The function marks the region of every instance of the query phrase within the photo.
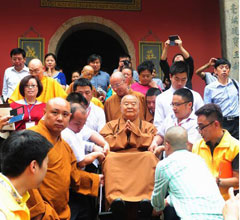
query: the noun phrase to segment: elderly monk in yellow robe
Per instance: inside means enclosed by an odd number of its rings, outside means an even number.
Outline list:
[[[44,220],[53,219],[70,219],[70,209],[68,205],[70,185],[77,192],[87,195],[97,196],[99,185],[103,180],[103,175],[88,173],[77,168],[77,163],[73,152],[69,145],[61,138],[61,131],[67,127],[71,115],[69,102],[61,98],[53,98],[47,103],[45,112],[44,119],[40,121],[38,125],[30,128],[32,130],[39,133],[49,140],[49,142],[53,144],[53,148],[48,152],[48,167],[46,175],[42,183],[38,189],[30,190],[30,198],[28,202],[28,207],[30,208],[31,218],[35,217],[39,218],[43,217]]]
[[[118,119],[108,122],[100,132],[100,133],[109,144],[111,152],[108,154],[103,163],[103,170],[105,178],[105,186],[106,198],[109,204],[113,203],[118,199],[129,202],[139,202],[144,199],[150,200],[152,191],[154,186],[154,178],[155,170],[158,160],[154,154],[147,150],[151,143],[157,131],[153,124],[150,123],[139,118],[139,102],[138,98],[132,95],[125,95],[121,101],[121,110],[122,116]],[[133,216],[127,218],[132,219]],[[125,220],[125,217],[121,218]]]
[[[44,76],[44,67],[42,63],[39,59],[33,59],[29,62],[29,66],[28,64],[30,74],[35,76],[38,77],[41,82],[43,86],[43,90],[41,94],[37,99],[38,101],[42,102],[47,103],[51,98],[58,97],[66,98],[67,94],[66,93],[58,82],[54,79],[50,77]],[[13,93],[9,99],[9,103],[22,99],[24,99],[23,98],[19,91],[19,83]]]
[[[120,72],[115,72],[111,75],[110,79],[110,83],[112,88],[116,94],[113,95],[105,101],[104,105],[104,109],[106,117],[106,122],[120,118],[121,114],[120,107],[121,100],[123,96],[128,95],[133,95],[137,97],[139,101],[139,118],[145,120],[146,108],[146,104],[144,95],[138,92],[132,90],[127,83],[125,78],[123,74]]]

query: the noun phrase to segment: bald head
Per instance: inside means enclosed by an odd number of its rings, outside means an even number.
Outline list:
[[[170,127],[167,131],[164,137],[165,142],[168,142],[172,149],[172,151],[174,151],[182,149],[187,149],[188,136],[187,133],[186,129],[182,128],[184,127],[177,126],[173,126],[175,127]]]
[[[133,121],[137,119],[139,115],[139,101],[137,97],[133,95],[127,95],[123,97],[121,101],[121,112],[124,119],[127,120]]]
[[[44,71],[44,67],[41,61],[42,60],[36,59],[32,59],[29,63],[28,65],[30,74],[37,77],[40,81],[42,79]]]
[[[46,106],[44,120],[45,125],[51,134],[52,135],[56,137],[58,137],[60,134],[62,130],[66,128],[69,122],[71,114],[70,111],[70,103],[64,99],[59,97],[57,97],[49,100]]]
[[[82,70],[81,75],[82,78],[87,78],[85,79],[91,80],[94,74],[94,70],[92,66],[88,65],[84,66]]]
[[[129,88],[124,76],[121,72],[114,72],[111,76],[110,78],[110,82],[111,86],[114,91],[119,97],[122,97],[128,94],[129,92]]]
[[[125,80],[125,78],[123,74],[122,73],[122,72],[117,71],[113,73],[110,78],[110,83],[112,79],[116,79]]]

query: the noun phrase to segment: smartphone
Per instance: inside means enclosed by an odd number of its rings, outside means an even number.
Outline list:
[[[178,35],[170,35],[169,38],[170,42],[170,46],[174,46],[175,44],[175,40],[179,39]]]
[[[20,114],[18,115],[13,117],[9,119],[9,123],[8,121],[9,124],[17,122],[23,120],[24,116],[24,114]]]

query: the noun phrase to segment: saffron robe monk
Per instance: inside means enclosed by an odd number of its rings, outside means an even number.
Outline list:
[[[38,97],[37,98],[38,101],[45,103],[47,103],[51,98],[58,97],[66,98],[67,94],[66,93],[58,82],[54,79],[50,77],[44,76],[44,67],[42,63],[39,59],[32,59],[29,63],[29,72],[30,74],[35,76],[41,81],[43,88],[43,90],[40,96]],[[9,103],[13,103],[11,102],[16,101],[23,99],[23,98],[19,91],[19,83],[13,93],[9,99]]]
[[[49,159],[47,173],[42,183],[38,189],[30,191],[30,198],[28,202],[28,207],[30,208],[31,218],[42,216],[44,220],[53,219],[70,219],[70,210],[68,205],[70,185],[77,192],[87,195],[97,196],[100,180],[102,181],[103,177],[102,175],[88,173],[77,168],[77,163],[73,152],[68,144],[61,138],[60,134],[63,129],[65,129],[68,124],[71,115],[69,102],[61,98],[56,98],[50,100],[47,104],[44,119],[40,121],[38,125],[31,128],[30,129],[43,135],[49,142],[53,144],[53,148],[49,151],[48,156]]]
[[[138,202],[144,199],[150,199],[154,184],[154,180],[155,168],[158,161],[155,155],[147,150],[150,145],[157,130],[154,125],[139,118],[139,102],[136,96],[130,95],[125,95],[121,101],[121,111],[122,115],[119,119],[108,122],[101,131],[100,133],[109,144],[111,150],[103,163],[103,170],[105,177],[105,188],[107,201],[111,204],[114,199],[119,198],[131,202]]]
[[[109,122],[109,121],[117,119],[121,117],[121,113],[120,106],[122,97],[129,94],[129,95],[133,95],[137,97],[139,101],[139,118],[143,120],[145,120],[146,108],[145,96],[138,92],[136,92],[130,89],[129,85],[128,85],[124,76],[121,72],[115,72],[111,75],[110,79],[110,83],[112,88],[116,94],[113,95],[105,101],[104,105],[104,109],[106,117],[106,121]]]

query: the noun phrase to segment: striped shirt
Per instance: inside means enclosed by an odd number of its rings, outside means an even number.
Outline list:
[[[151,201],[154,208],[159,211],[164,209],[164,199],[168,191],[169,195],[167,198],[168,203],[175,208],[177,214],[181,219],[188,220],[210,220],[223,219],[222,213],[222,209],[224,205],[224,201],[220,193],[215,180],[205,164],[204,160],[198,156],[186,150],[180,150],[174,152],[165,159],[159,162],[156,168],[155,177],[155,185]]]

